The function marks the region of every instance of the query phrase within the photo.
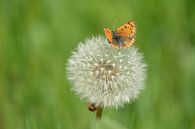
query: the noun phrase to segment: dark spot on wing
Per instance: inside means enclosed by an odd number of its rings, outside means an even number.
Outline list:
[[[126,30],[127,28],[126,24],[125,26],[124,26]]]

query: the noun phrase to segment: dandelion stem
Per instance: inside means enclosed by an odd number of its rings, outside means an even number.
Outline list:
[[[96,129],[96,119],[98,118],[94,118],[93,120],[92,118],[92,124],[91,129]]]
[[[96,115],[96,119],[99,120],[101,119],[102,113],[102,108],[98,107],[100,108],[97,108]]]

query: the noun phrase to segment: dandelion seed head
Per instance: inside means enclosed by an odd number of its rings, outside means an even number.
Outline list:
[[[67,74],[69,79],[72,83],[72,90],[76,92],[76,94],[90,102],[95,104],[96,106],[107,107],[117,107],[121,106],[125,103],[129,103],[136,99],[141,90],[144,88],[144,84],[146,77],[146,65],[143,61],[143,55],[139,52],[137,48],[133,47],[116,49],[111,47],[107,42],[106,38],[100,37],[93,37],[88,39],[83,42],[79,43],[78,47],[71,57],[69,58],[67,66]]]

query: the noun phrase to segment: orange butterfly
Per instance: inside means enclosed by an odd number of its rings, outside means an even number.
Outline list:
[[[107,28],[104,28],[104,30],[106,37],[108,41],[111,45],[112,47],[117,48],[122,48],[120,47],[126,48],[131,46],[135,41],[135,36],[136,30],[135,21],[133,20],[131,21],[129,21],[115,30],[116,31],[113,31]]]

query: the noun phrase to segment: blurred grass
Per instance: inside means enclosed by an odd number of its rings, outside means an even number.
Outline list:
[[[118,110],[112,109],[106,109],[104,112],[102,122],[97,123],[97,128],[106,129],[111,129],[115,128],[120,129],[126,128],[131,129],[165,129],[191,129],[195,128],[195,85],[195,25],[195,10],[194,8],[195,2],[191,0],[163,0],[150,0],[146,1],[136,0],[124,0],[120,1],[114,0],[104,0],[94,1],[88,0],[78,1],[58,0],[54,1],[48,0],[20,0],[16,1],[12,0],[1,0],[0,3],[0,129],[84,129],[92,127],[95,114],[89,112],[86,107],[86,103],[74,95],[70,90],[70,86],[66,78],[64,69],[66,61],[79,42],[92,35],[103,35],[103,26],[109,27],[118,26],[131,19],[135,19],[137,24],[136,46],[144,53],[145,59],[148,65],[148,78],[146,88],[141,94],[137,101]]]

